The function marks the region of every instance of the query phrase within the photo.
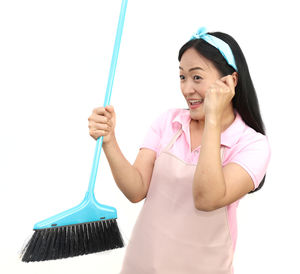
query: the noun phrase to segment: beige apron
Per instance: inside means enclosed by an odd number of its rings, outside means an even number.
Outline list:
[[[170,148],[183,130],[179,129],[170,142],[156,159],[148,192],[144,203],[132,232],[131,238],[127,246],[122,268],[120,274],[232,274],[233,247],[229,229],[227,207],[207,212],[196,209],[193,201],[192,186],[196,165],[188,164],[169,152]],[[221,157],[223,161],[223,146],[221,146]]]

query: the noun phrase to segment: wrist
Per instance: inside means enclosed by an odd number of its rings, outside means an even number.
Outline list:
[[[216,127],[220,127],[221,125],[221,119],[215,115],[208,115],[210,116],[206,116],[205,119],[205,125],[213,126]]]
[[[111,147],[114,147],[116,144],[117,143],[115,135],[113,135],[115,134],[111,135],[110,140],[102,144],[102,146],[104,150]]]

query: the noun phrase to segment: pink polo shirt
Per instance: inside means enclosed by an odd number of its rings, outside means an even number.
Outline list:
[[[252,179],[256,189],[265,175],[271,156],[271,150],[267,136],[255,131],[244,122],[238,112],[234,109],[236,116],[235,120],[226,130],[221,133],[221,144],[225,146],[223,165],[224,166],[231,162],[235,162],[244,168],[248,172]],[[200,146],[191,151],[190,136],[190,132],[189,128],[191,119],[189,110],[186,109],[172,108],[158,116],[152,124],[139,148],[148,148],[156,152],[158,156],[163,148],[168,144],[182,124],[183,131],[169,151],[187,163],[197,164],[200,150]],[[229,226],[234,249],[235,251],[237,236],[237,230],[236,209],[240,200],[237,201],[227,206]]]

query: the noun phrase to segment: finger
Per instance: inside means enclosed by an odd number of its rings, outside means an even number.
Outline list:
[[[113,123],[112,119],[110,119],[107,124],[111,129],[113,127]]]
[[[220,87],[226,91],[230,91],[231,90],[229,85],[225,82],[224,82],[220,79],[221,80],[217,80],[216,82],[219,86]]]
[[[212,92],[213,91],[217,90],[219,86],[218,85],[217,83],[213,83],[208,89],[208,91]]]
[[[91,119],[88,120],[98,123],[108,123],[109,119],[106,117],[102,115],[93,115],[92,114]]]
[[[114,112],[114,107],[112,105],[108,105],[105,107],[106,111],[107,111],[111,114],[115,113]]]
[[[105,107],[106,113],[105,114],[109,119],[112,118],[113,115],[115,114],[114,107],[110,105],[109,105]]]
[[[103,124],[95,123],[91,125],[91,128],[95,130],[103,130],[108,131],[110,130],[110,126],[106,124]]]
[[[103,107],[98,107],[94,109],[93,112],[94,113],[99,115],[103,115],[105,111],[105,108]]]
[[[221,79],[226,85],[230,87],[231,90],[233,90],[235,86],[234,83],[233,77],[232,75],[228,75],[226,76],[221,78]]]
[[[90,130],[90,135],[93,135],[97,137],[98,138],[102,136],[106,136],[108,133],[107,131],[101,130]]]

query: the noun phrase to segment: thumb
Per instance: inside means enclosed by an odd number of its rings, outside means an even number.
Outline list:
[[[231,75],[227,75],[219,79],[224,83],[227,83],[228,81],[228,77]]]
[[[234,83],[232,75],[228,75],[223,77],[219,80],[221,80],[223,82],[232,89],[233,88],[234,90]]]
[[[115,111],[114,112],[114,107],[111,105],[107,105],[105,108],[105,110],[109,112],[109,113],[113,115]]]
[[[111,105],[109,105],[105,107],[105,109],[109,114],[110,118],[115,116],[115,110],[113,106]]]

